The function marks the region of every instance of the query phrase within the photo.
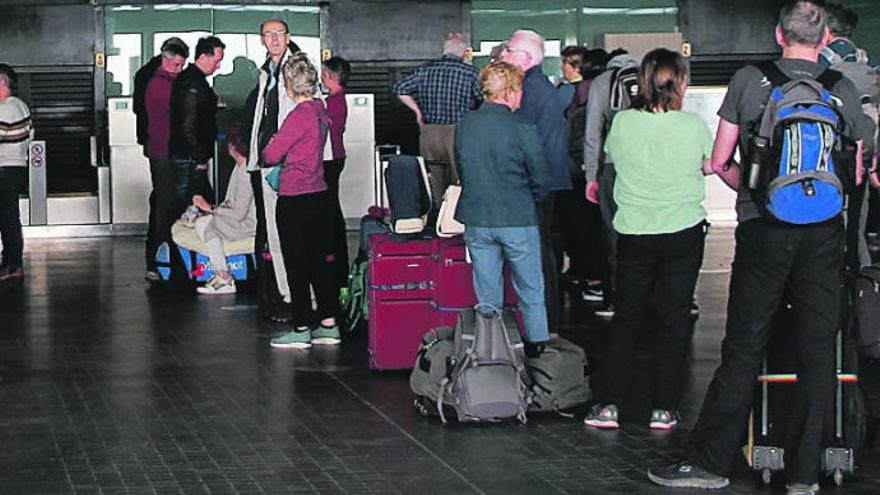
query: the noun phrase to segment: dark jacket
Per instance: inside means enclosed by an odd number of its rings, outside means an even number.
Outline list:
[[[511,112],[508,107],[487,101],[477,110],[467,113],[456,126],[455,143],[455,163],[462,185],[462,192],[456,211],[456,219],[467,226],[484,227],[521,227],[538,225],[536,202],[542,201],[548,194],[551,188],[550,178],[542,149],[541,141],[535,127],[524,118]]]
[[[432,203],[425,186],[420,164],[416,157],[408,155],[392,155],[384,174],[391,212],[391,220],[392,226],[397,220],[419,218],[429,212]]]
[[[170,157],[180,159],[192,159],[197,163],[205,163],[213,156],[214,144],[217,133],[216,120],[217,96],[208,84],[206,76],[194,63],[179,74],[173,83],[170,102],[170,134],[169,153]]]
[[[136,130],[138,144],[146,145],[148,140],[148,118],[145,103],[145,96],[147,87],[149,83],[156,71],[161,65],[161,55],[158,55],[153,58],[136,72],[134,80],[133,101],[133,109],[137,119]]]
[[[571,190],[570,159],[568,153],[568,145],[567,128],[564,114],[565,110],[558,97],[556,90],[543,71],[539,64],[526,71],[522,87],[523,91],[521,105],[516,113],[535,125],[542,142],[544,157],[548,167],[547,171],[551,181],[551,191]]]

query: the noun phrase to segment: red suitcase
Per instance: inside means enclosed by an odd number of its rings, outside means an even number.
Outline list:
[[[369,306],[368,341],[369,365],[371,369],[404,369],[412,367],[423,335],[431,329],[440,326],[454,326],[462,309],[472,307],[477,303],[472,281],[472,265],[466,262],[465,245],[462,237],[426,240],[394,241],[390,234],[371,234],[368,241],[368,288]],[[514,306],[517,301],[509,276],[505,273],[505,305]]]
[[[369,304],[368,343],[369,363],[370,369],[403,369],[412,367],[422,335],[435,325],[436,311],[431,299],[434,293],[435,259],[434,261],[435,245],[433,240],[414,240],[406,242],[394,242],[388,234],[372,234],[368,242],[368,290]]]
[[[435,294],[434,299],[438,306],[448,308],[460,308],[471,307],[477,304],[477,299],[473,286],[473,265],[467,262],[465,243],[462,236],[457,236],[450,238],[437,238],[437,273],[435,279]],[[517,304],[518,300],[510,278],[509,270],[505,267],[504,274],[505,280],[504,305],[513,306]]]

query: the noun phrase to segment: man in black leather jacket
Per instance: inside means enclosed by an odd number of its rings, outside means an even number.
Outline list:
[[[175,190],[175,212],[178,217],[183,212],[190,202],[193,195],[200,194],[211,201],[213,196],[207,177],[208,162],[213,156],[214,144],[217,132],[216,120],[217,96],[207,82],[207,77],[218,70],[223,59],[225,45],[219,38],[212,36],[199,39],[195,51],[195,61],[179,74],[172,86],[170,104],[170,132],[169,153],[174,174]]]

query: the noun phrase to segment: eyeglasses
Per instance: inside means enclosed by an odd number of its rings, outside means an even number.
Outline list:
[[[527,55],[530,53],[525,50],[513,47],[510,46],[509,43],[504,43],[502,46],[502,53],[506,52],[511,53],[517,52],[527,54]]]
[[[263,37],[268,39],[275,38],[279,38],[289,34],[287,31],[275,31],[273,32],[268,32],[262,33]]]

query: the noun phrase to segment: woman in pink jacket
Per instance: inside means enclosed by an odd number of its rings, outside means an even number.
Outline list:
[[[318,73],[303,53],[291,57],[284,65],[285,89],[296,105],[279,130],[262,152],[265,163],[282,163],[276,208],[276,221],[289,285],[291,289],[295,328],[292,332],[272,339],[271,346],[279,348],[306,348],[314,344],[336,345],[341,341],[336,319],[338,312],[337,288],[332,279],[332,259],[329,237],[331,202],[324,177],[323,152],[330,123],[330,118],[321,100],[316,98]],[[315,291],[318,315],[313,315],[311,289]]]

